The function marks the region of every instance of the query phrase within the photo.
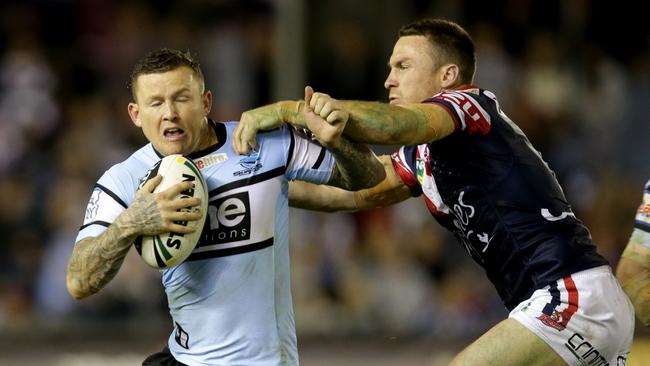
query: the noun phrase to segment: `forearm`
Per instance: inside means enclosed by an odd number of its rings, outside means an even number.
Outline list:
[[[120,267],[133,242],[138,235],[134,227],[122,224],[123,220],[118,219],[115,223],[111,224],[106,231],[97,237],[85,239],[76,244],[68,264],[66,282],[69,293],[76,299],[81,299],[89,296],[97,292],[113,279]]]
[[[650,326],[650,249],[641,243],[650,241],[650,233],[635,229],[628,244],[625,249],[619,262],[616,275],[626,293],[630,298],[635,308],[637,317],[642,321],[644,325]]]
[[[349,112],[350,116],[345,129],[344,134],[356,141],[373,144],[408,145],[425,143],[434,141],[449,135],[454,129],[454,124],[447,112],[440,107],[422,104],[415,104],[399,106],[376,102],[354,101],[340,101],[344,109]]]
[[[331,177],[327,184],[349,190],[358,190],[372,187],[380,183],[386,177],[384,167],[372,151],[364,144],[353,142],[344,136],[341,136],[326,146],[335,158],[336,163]]]

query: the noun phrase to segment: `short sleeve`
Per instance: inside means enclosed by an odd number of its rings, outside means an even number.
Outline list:
[[[422,189],[417,176],[417,146],[402,146],[399,150],[391,155],[391,160],[395,171],[404,183],[411,191],[412,196],[416,197],[422,194]]]
[[[490,115],[485,107],[482,103],[488,103],[485,97],[460,90],[450,90],[441,92],[426,100],[422,103],[439,105],[449,113],[456,126],[456,130],[465,132],[472,135],[485,135],[491,130],[491,119]]]
[[[76,242],[88,237],[96,237],[103,233],[128,206],[126,202],[126,195],[117,183],[112,177],[108,171],[99,180],[94,187],[85,212],[83,224],[80,229],[76,239]]]
[[[292,128],[287,128],[289,136],[289,142],[286,172],[287,179],[292,180],[300,180],[319,184],[323,184],[328,182],[331,176],[335,162],[333,155],[325,148],[320,145],[305,132],[296,130]]]

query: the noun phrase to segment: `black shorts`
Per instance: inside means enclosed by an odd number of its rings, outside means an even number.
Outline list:
[[[188,366],[180,362],[175,359],[166,345],[163,350],[149,356],[143,361],[142,366]]]

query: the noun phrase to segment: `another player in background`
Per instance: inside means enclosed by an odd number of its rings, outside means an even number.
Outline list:
[[[236,122],[218,123],[207,119],[211,106],[211,92],[205,89],[203,75],[198,63],[187,53],[162,48],[148,55],[135,66],[130,80],[134,101],[128,105],[128,112],[134,124],[142,129],[150,143],[139,149],[127,159],[106,171],[96,185],[68,265],[67,278],[68,291],[75,299],[82,299],[99,291],[115,276],[137,236],[171,232],[186,233],[191,230],[176,222],[200,219],[201,213],[179,212],[179,208],[198,206],[197,198],[175,198],[179,193],[192,187],[190,182],[184,182],[158,193],[151,193],[161,180],[158,176],[138,189],[140,179],[163,156],[179,153],[192,158],[201,169],[209,190],[208,217],[200,240],[190,257],[178,266],[160,271],[174,327],[164,350],[147,358],[143,365],[298,365],[298,359],[289,275],[288,226],[288,180],[300,179],[316,183],[326,183],[349,189],[374,186],[384,178],[384,171],[371,150],[340,135],[348,117],[346,113],[335,111],[329,115],[332,125],[307,110],[301,116],[327,150],[288,126],[269,132],[260,138],[259,148],[246,157],[235,154],[229,140]],[[312,91],[308,89],[305,97],[308,102]]]
[[[501,110],[495,94],[472,84],[476,66],[474,44],[467,32],[458,25],[444,20],[429,19],[402,26],[389,63],[390,72],[386,81],[390,104],[371,102],[337,100],[317,92],[309,103],[315,112],[325,116],[332,110],[343,110],[351,114],[343,133],[356,141],[377,144],[405,144],[396,154],[381,157],[388,177],[378,186],[354,193],[324,186],[293,184],[290,188],[290,202],[293,206],[326,211],[353,210],[384,206],[415,196],[422,196],[433,217],[443,226],[452,231],[475,261],[485,269],[510,315],[457,355],[451,365],[554,365],[623,364],[631,347],[634,325],[633,308],[604,258],[598,254],[587,229],[574,215],[553,173],[523,133]],[[254,137],[256,130],[278,126],[280,120],[263,107],[244,117],[235,132],[235,149],[244,153],[256,143]],[[300,120],[283,122],[302,124]]]
[[[650,326],[650,179],[646,184],[642,201],[635,218],[635,227],[619,262],[616,274],[625,291],[632,301],[638,318],[645,326]]]

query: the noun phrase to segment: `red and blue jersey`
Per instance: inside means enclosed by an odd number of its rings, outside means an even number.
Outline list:
[[[472,86],[441,92],[423,102],[441,106],[450,113],[457,130],[443,139],[425,144],[403,147],[392,156],[394,169],[416,197],[422,195],[431,213],[440,224],[452,232],[470,254],[485,270],[507,308],[511,310],[536,290],[572,273],[606,264],[606,260],[598,254],[587,229],[574,215],[554,174],[520,129],[501,111],[496,97],[492,92]]]

